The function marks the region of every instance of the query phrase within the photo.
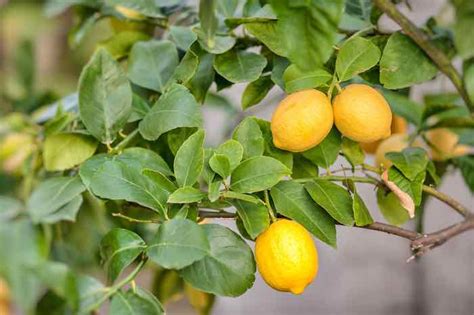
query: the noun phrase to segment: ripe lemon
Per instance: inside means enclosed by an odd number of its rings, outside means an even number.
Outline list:
[[[333,105],[334,117],[334,121],[339,131],[346,137],[358,142],[373,142],[390,136],[390,130],[392,118],[391,110],[389,105],[382,95],[376,90],[368,85],[360,84],[351,84],[344,89],[335,99]]]
[[[464,155],[470,151],[469,146],[458,144],[459,138],[457,134],[453,132],[446,128],[437,128],[431,130],[426,133],[426,136],[431,146],[431,153],[432,159],[436,161],[440,161],[454,157]]]
[[[375,153],[375,160],[376,166],[382,165],[386,168],[388,168],[393,164],[390,160],[385,157],[385,154],[389,152],[399,152],[410,146],[410,140],[408,135],[404,134],[393,134],[388,138],[382,141],[378,147]],[[415,139],[411,146],[414,147],[422,147],[422,143],[419,139]]]
[[[273,115],[271,123],[271,128],[274,145],[278,148],[293,152],[300,152],[305,151],[319,144],[327,135],[330,131],[333,125],[333,114],[331,104],[328,97],[323,93],[316,90],[310,89],[293,93],[289,95],[281,101]]]
[[[284,219],[281,219],[274,223],[264,232],[257,237],[255,248],[255,253],[258,270],[267,284],[276,290],[301,294],[309,283],[310,284],[317,274],[318,270],[318,254],[314,243],[310,235],[304,227],[296,222]]]
[[[397,115],[393,115],[392,117],[391,128],[391,134],[406,134],[407,130],[407,124],[406,120],[402,117]],[[366,143],[360,143],[361,148],[367,153],[373,154],[376,150],[380,144],[382,140]]]

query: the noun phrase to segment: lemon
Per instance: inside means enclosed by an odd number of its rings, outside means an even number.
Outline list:
[[[34,139],[31,135],[24,133],[11,133],[6,136],[0,141],[0,166],[1,170],[8,174],[15,175],[20,175],[22,170],[23,164],[26,160],[33,152],[35,148]]]
[[[390,160],[385,157],[385,154],[389,152],[399,152],[410,146],[410,141],[409,136],[405,134],[393,134],[388,138],[382,141],[379,145],[375,153],[375,160],[376,166],[382,165],[386,168],[388,168],[393,164]],[[411,145],[413,147],[422,147],[423,143],[417,139]]]
[[[255,253],[258,270],[267,284],[273,288],[280,291],[290,292],[294,294],[301,294],[309,283],[310,284],[316,276],[318,271],[318,254],[314,243],[310,235],[304,227],[296,222],[284,219],[282,219],[270,225],[268,229],[258,236],[255,247]]]
[[[370,86],[362,84],[351,84],[344,89],[335,99],[333,105],[334,117],[334,121],[339,131],[346,137],[358,142],[373,142],[390,136],[390,131],[392,116],[390,106],[379,92]]]
[[[305,151],[319,144],[325,138],[332,128],[333,122],[333,114],[331,105],[328,97],[324,93],[311,89],[293,93],[284,98],[278,106],[273,115],[271,123],[271,128],[274,145],[278,148],[293,152],[300,152]]]
[[[391,134],[406,134],[407,130],[407,124],[406,120],[402,117],[397,115],[393,115],[392,117],[391,128]],[[376,150],[380,144],[382,140],[377,141],[365,143],[360,143],[361,148],[367,153],[371,153],[371,154],[375,153]]]
[[[458,144],[459,138],[457,134],[453,132],[446,128],[438,128],[430,130],[426,134],[427,138],[431,147],[431,153],[432,159],[436,161],[440,161],[445,160],[450,158],[467,154],[470,151],[469,146]]]

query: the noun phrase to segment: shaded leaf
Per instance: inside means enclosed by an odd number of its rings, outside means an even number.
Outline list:
[[[251,117],[246,117],[236,128],[232,136],[233,139],[238,141],[242,146],[244,150],[243,155],[244,159],[255,156],[259,156],[263,154],[264,148],[264,141],[261,130],[257,122]]]
[[[244,51],[231,50],[231,51],[218,55],[214,62],[214,67],[217,72],[226,79],[234,83],[245,82],[249,82],[257,80],[261,74],[267,63],[266,59],[261,55],[255,53]]]
[[[264,231],[268,228],[270,224],[270,220],[268,210],[264,204],[260,203],[253,203],[241,200],[235,200],[231,202],[233,206],[237,209],[237,212],[242,221],[246,231],[252,239],[256,239],[258,235]]]
[[[377,202],[380,210],[385,219],[391,224],[399,226],[407,222],[410,218],[408,213],[406,209],[401,205],[398,197],[392,192],[387,193],[382,189],[377,189]]]
[[[242,95],[241,105],[243,110],[258,104],[262,101],[274,85],[274,84],[269,75],[265,75],[254,81],[248,84],[244,91]]]
[[[162,306],[156,297],[150,293],[140,288],[134,288],[136,289],[131,289],[124,293],[120,291],[115,294],[114,295],[111,302],[109,312],[110,314],[123,315],[156,315],[165,314]]]
[[[313,148],[304,152],[303,151],[303,156],[317,165],[324,168],[329,168],[336,160],[340,150],[342,142],[340,133],[336,128],[332,128],[332,129],[328,135],[320,144]]]
[[[196,182],[202,171],[204,162],[204,154],[203,147],[205,134],[203,130],[199,130],[191,136],[185,141],[176,154],[174,162],[174,170],[177,183],[180,187],[187,186],[191,186]]]

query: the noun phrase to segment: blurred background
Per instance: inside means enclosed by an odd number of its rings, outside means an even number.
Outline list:
[[[338,251],[316,240],[320,256],[320,271],[318,277],[300,297],[271,290],[257,275],[256,285],[239,298],[217,298],[212,314],[313,314],[336,315],[350,314],[425,315],[474,315],[474,233],[465,233],[451,240],[447,245],[436,249],[415,262],[405,263],[410,254],[407,240],[380,233],[352,228],[338,227]],[[69,11],[54,17],[48,17],[42,0],[0,0],[0,115],[14,107],[30,111],[42,104],[46,104],[75,91],[80,71],[97,45],[111,36],[112,30],[107,20],[101,20],[87,36],[85,41],[79,48],[71,49],[67,31],[74,25],[73,16]],[[221,92],[226,99],[211,99],[204,107],[206,127],[209,145],[220,143],[226,136],[226,131],[234,127],[235,123],[245,115],[255,115],[269,120],[274,107],[282,97],[282,91],[275,87],[260,105],[242,114],[239,106],[241,95],[245,85],[236,85]],[[402,6],[402,11],[418,24],[424,23],[429,16],[441,14],[443,19],[454,18],[445,0],[410,0],[411,10],[406,6]],[[430,199],[426,208],[428,212],[424,228],[428,232],[456,222],[461,218],[444,204]],[[465,185],[459,172],[446,174],[439,189],[471,208],[474,204],[474,198]],[[410,96],[415,100],[421,100],[425,93],[454,91],[449,81],[440,75],[436,80],[413,88]],[[167,305],[168,314],[194,314],[193,310],[186,302],[175,297],[176,301]],[[370,209],[377,209],[375,195],[371,186],[361,186],[359,190]],[[392,30],[397,29],[396,25],[384,16],[380,22],[383,27]],[[145,274],[138,280],[145,283],[151,281]],[[382,220],[377,211],[370,211],[375,219]]]

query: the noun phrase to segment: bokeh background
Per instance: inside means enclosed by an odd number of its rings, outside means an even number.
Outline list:
[[[418,261],[409,263],[404,262],[411,255],[406,240],[380,233],[352,228],[338,227],[338,250],[333,249],[316,240],[320,257],[320,272],[314,283],[300,297],[271,290],[258,276],[254,287],[238,298],[217,298],[212,314],[258,314],[262,315],[311,314],[338,315],[350,314],[423,315],[474,315],[474,232],[466,233],[451,240],[445,245],[431,252]],[[67,12],[52,19],[45,14],[43,0],[0,0],[0,109],[6,110],[12,105],[29,108],[75,91],[81,68],[87,61],[97,43],[109,37],[112,32],[106,20],[102,21],[88,35],[84,45],[72,51],[68,44],[68,31],[73,23],[73,15]],[[245,115],[255,115],[262,118],[269,119],[274,108],[284,94],[275,87],[262,104],[242,114],[239,105],[244,86],[238,84],[222,93],[233,108],[226,107],[224,100],[215,100],[204,105],[205,121],[209,145],[215,145],[227,137],[226,133]],[[453,14],[445,0],[410,0],[411,10],[405,5],[401,6],[403,12],[418,24],[424,23],[429,16],[437,15],[446,20],[453,19]],[[428,232],[456,222],[460,218],[444,204],[434,200],[428,201],[425,228]],[[474,197],[464,185],[460,174],[455,172],[446,174],[440,189],[471,208],[474,204]],[[449,81],[441,75],[434,81],[414,87],[410,96],[415,100],[421,100],[424,93],[454,91]],[[375,219],[379,219],[374,191],[371,186],[361,185],[359,190]],[[184,301],[176,301],[167,306],[168,314],[193,314],[191,307]],[[387,18],[383,17],[380,23],[385,28],[394,30],[398,27]],[[21,83],[25,76],[31,78],[31,89],[25,89]],[[145,283],[151,281],[145,273],[138,281]],[[233,223],[220,220],[225,224],[234,229]],[[407,227],[414,228],[412,221]]]

